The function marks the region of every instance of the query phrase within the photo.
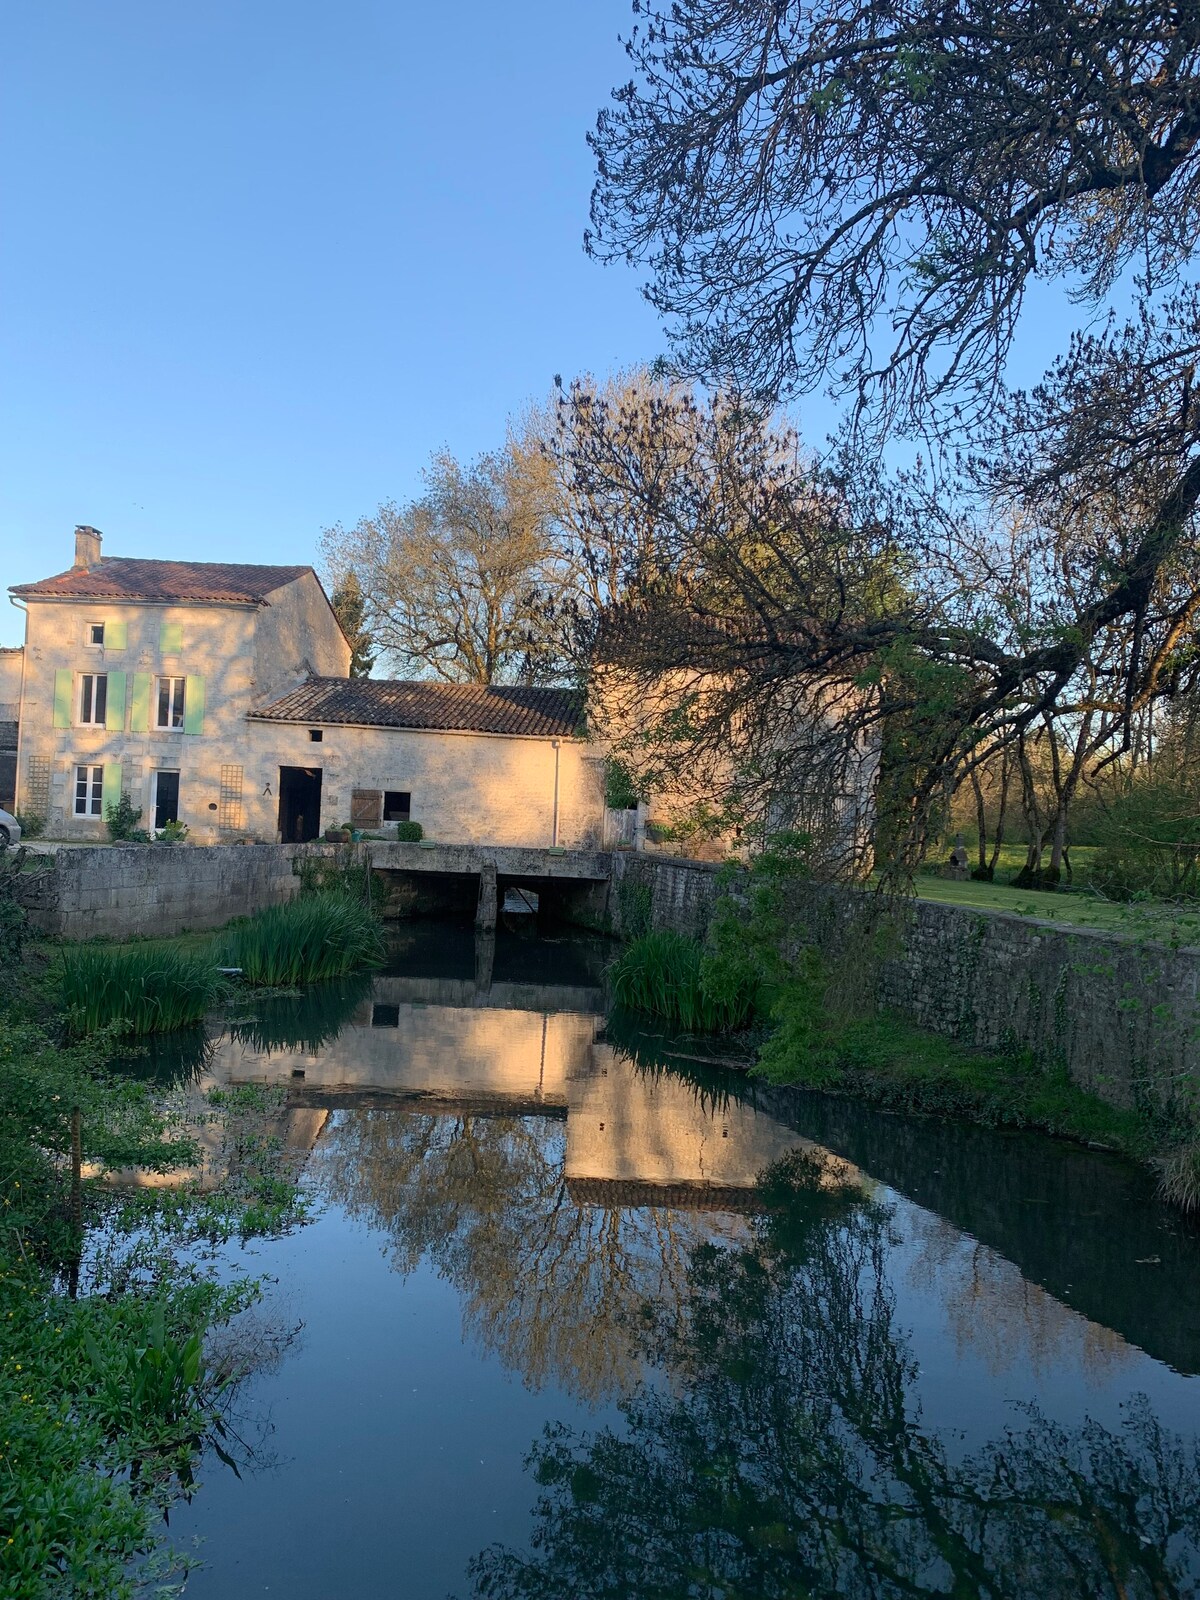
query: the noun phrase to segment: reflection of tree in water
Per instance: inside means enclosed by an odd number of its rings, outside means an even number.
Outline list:
[[[580,1205],[571,1198],[563,1177],[563,1124],[543,1119],[362,1111],[338,1120],[320,1146],[320,1174],[326,1190],[337,1203],[390,1234],[397,1270],[410,1273],[427,1256],[462,1295],[466,1328],[534,1388],[554,1380],[588,1401],[631,1391],[641,1371],[638,1331],[653,1305],[656,1321],[669,1323],[686,1296],[688,1256],[714,1232],[714,1218],[657,1208],[623,1209]],[[730,1236],[744,1237],[745,1224],[727,1218]]]
[[[905,1217],[904,1233],[921,1247],[908,1276],[915,1287],[939,1296],[958,1352],[973,1351],[995,1375],[1019,1366],[1040,1376],[1065,1363],[1096,1379],[1103,1378],[1134,1358],[1133,1348],[1120,1334],[1085,1317],[1025,1277],[1014,1263],[934,1214],[913,1206]]]
[[[1092,1423],[1065,1430],[1035,1413],[966,1460],[954,1461],[923,1429],[908,1395],[915,1375],[886,1277],[888,1213],[851,1192],[821,1189],[813,1158],[793,1157],[780,1169],[774,1192],[780,1207],[742,1250],[696,1247],[689,1266],[688,1313],[645,1328],[647,1351],[671,1382],[645,1385],[623,1407],[628,1430],[581,1436],[553,1428],[533,1450],[529,1463],[542,1487],[529,1554],[492,1546],[471,1564],[476,1594],[498,1600],[661,1600],[801,1596],[1058,1596],[1167,1597],[1191,1594],[1200,1528],[1200,1466],[1195,1449],[1164,1433],[1144,1403],[1131,1408],[1118,1435]]]

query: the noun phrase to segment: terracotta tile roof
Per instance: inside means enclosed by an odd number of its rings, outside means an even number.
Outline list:
[[[12,586],[14,595],[72,598],[125,599],[165,602],[211,602],[263,604],[272,592],[312,570],[308,565],[284,566],[154,560],[108,557],[89,568],[72,570],[32,583]]]
[[[578,736],[583,700],[581,693],[573,689],[443,683],[423,681],[323,678],[313,678],[276,702],[252,714],[255,718],[273,721],[464,731],[555,737]]]

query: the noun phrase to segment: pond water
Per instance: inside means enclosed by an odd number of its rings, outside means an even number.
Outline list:
[[[1153,1201],[1146,1180],[1110,1157],[1041,1140],[876,1113],[847,1102],[768,1089],[676,1056],[696,1046],[613,1035],[604,1024],[597,946],[414,928],[375,977],[263,1007],[208,1051],[203,1071],[216,1082],[285,1084],[277,1129],[303,1157],[317,1219],[290,1237],[246,1251],[246,1263],[272,1280],[254,1325],[275,1352],[239,1397],[240,1477],[213,1457],[192,1500],[171,1511],[172,1541],[204,1558],[186,1591],[197,1600],[484,1596],[566,1600],[769,1596],[1187,1596],[1200,1584],[1200,1237]]]

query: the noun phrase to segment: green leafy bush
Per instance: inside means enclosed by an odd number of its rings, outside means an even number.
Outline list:
[[[45,830],[46,822],[45,817],[35,812],[27,811],[15,812],[16,820],[21,829],[23,839],[34,839],[42,836]]]
[[[344,975],[382,961],[385,946],[381,926],[366,904],[340,892],[310,894],[264,911],[229,932],[222,964],[240,968],[245,981],[257,986],[292,986]]]
[[[174,819],[167,821],[162,828],[156,831],[156,842],[168,845],[172,845],[186,841],[189,831],[187,824]]]
[[[730,1032],[746,1026],[754,1015],[758,993],[757,975],[749,963],[741,964],[707,950],[699,942],[667,929],[643,934],[624,949],[611,969],[612,993],[617,1004],[628,1010],[659,1017],[686,1030],[705,1033]]]
[[[396,827],[396,840],[403,842],[419,842],[424,836],[422,824],[412,820],[399,821]]]
[[[71,1031],[77,1038],[112,1026],[124,1033],[140,1035],[178,1030],[200,1021],[226,990],[212,957],[176,950],[133,945],[125,947],[81,946],[63,952],[60,993]]]
[[[105,808],[105,822],[110,842],[148,842],[150,837],[148,831],[140,827],[142,809],[134,807],[128,795],[123,793],[117,801],[108,803]]]

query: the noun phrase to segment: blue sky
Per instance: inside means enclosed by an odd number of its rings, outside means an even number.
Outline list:
[[[5,586],[69,566],[76,521],[101,528],[107,554],[255,560],[312,560],[321,527],[420,491],[420,469],[436,446],[468,456],[501,440],[506,415],[565,375],[653,359],[665,342],[630,273],[597,267],[581,250],[592,173],[584,136],[612,85],[628,74],[617,36],[629,16],[628,0],[520,0],[519,4],[406,5],[370,0],[326,4],[212,0],[202,6],[48,1],[4,8],[0,31],[5,83],[0,102],[0,579]],[[0,643],[19,642],[22,618],[0,605]]]
[[[667,343],[631,272],[594,265],[581,250],[593,170],[583,137],[613,85],[629,75],[618,35],[632,19],[628,0],[510,0],[510,4],[405,5],[393,0],[211,0],[193,7],[127,0],[7,5],[0,19],[0,525],[0,589],[68,567],[76,521],[101,528],[107,554],[271,561],[312,561],[320,529],[421,491],[420,469],[436,447],[467,457],[500,441],[507,414],[549,391],[554,373],[605,372],[663,354]],[[833,413],[819,400],[792,409],[812,443],[825,438]],[[1052,294],[1034,320],[1029,348],[1046,353],[1038,331],[1062,325]],[[20,642],[21,614],[0,603],[0,643]]]

